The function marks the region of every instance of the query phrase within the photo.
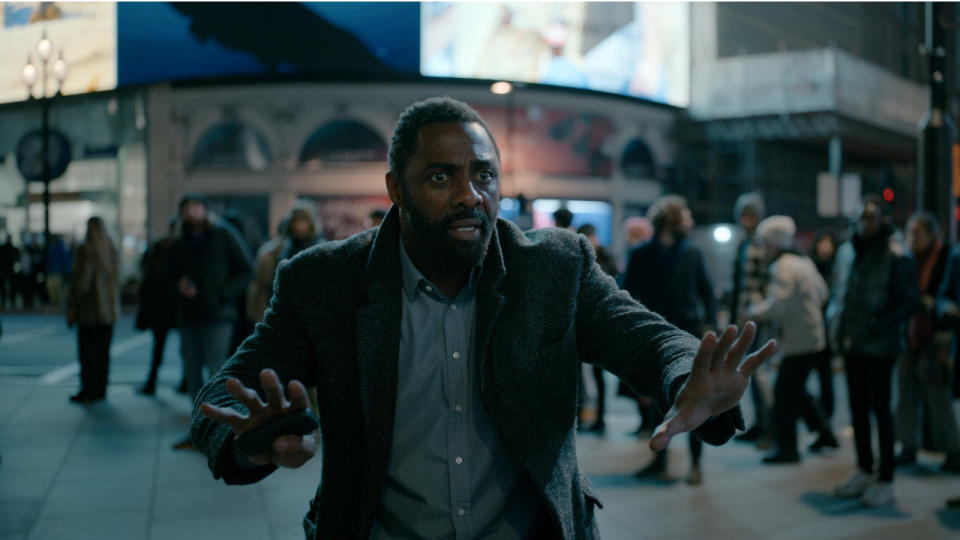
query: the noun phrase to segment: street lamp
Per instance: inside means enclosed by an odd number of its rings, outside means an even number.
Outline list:
[[[51,244],[50,231],[50,161],[49,140],[50,136],[49,117],[49,111],[50,103],[53,97],[47,97],[47,80],[52,75],[58,85],[54,96],[60,94],[62,84],[68,73],[68,67],[63,57],[63,50],[61,49],[58,58],[49,66],[54,48],[53,44],[44,31],[41,38],[36,47],[36,54],[40,64],[40,70],[32,61],[31,56],[28,52],[27,62],[21,72],[22,79],[28,90],[30,100],[35,98],[33,88],[39,75],[41,82],[41,95],[39,99],[42,115],[42,179],[44,186],[43,198],[44,212],[44,230],[43,269],[46,274],[47,258]],[[29,216],[29,198],[27,211]]]

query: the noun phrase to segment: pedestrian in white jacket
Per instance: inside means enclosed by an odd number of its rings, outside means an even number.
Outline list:
[[[761,301],[748,306],[746,316],[754,321],[770,323],[779,329],[779,341],[784,356],[774,390],[774,418],[777,448],[774,453],[764,458],[763,463],[798,463],[796,425],[798,418],[801,414],[811,430],[819,432],[819,438],[810,448],[815,451],[827,447],[838,447],[837,442],[818,404],[806,391],[806,380],[819,355],[826,347],[826,340],[822,309],[829,297],[828,287],[812,261],[793,250],[796,227],[793,219],[787,216],[771,216],[760,222],[756,237],[764,244],[769,260],[773,261],[769,268],[770,276],[767,296]]]

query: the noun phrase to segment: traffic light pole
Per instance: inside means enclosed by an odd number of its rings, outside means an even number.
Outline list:
[[[935,215],[940,225],[944,240],[952,244],[956,241],[955,201],[951,181],[951,147],[953,140],[954,124],[946,109],[945,70],[946,66],[945,41],[945,31],[940,23],[940,16],[943,4],[928,1],[925,5],[925,41],[923,50],[927,58],[929,89],[929,109],[920,123],[921,132],[918,142],[918,170],[917,201],[918,209],[929,211]]]

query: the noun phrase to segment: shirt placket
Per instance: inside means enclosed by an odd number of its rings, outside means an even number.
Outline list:
[[[448,386],[446,394],[450,398],[448,404],[448,467],[450,480],[451,504],[451,512],[456,538],[469,538],[471,534],[470,519],[471,505],[470,494],[469,455],[467,454],[468,354],[464,324],[464,311],[462,304],[455,301],[445,306],[443,319],[445,352],[449,376],[444,379]]]

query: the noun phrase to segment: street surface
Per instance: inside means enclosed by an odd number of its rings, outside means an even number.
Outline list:
[[[76,338],[60,316],[1,313],[0,355],[0,540],[302,540],[301,520],[320,477],[320,458],[297,470],[281,470],[252,486],[228,486],[212,479],[203,456],[193,451],[175,451],[170,446],[186,434],[190,405],[186,397],[173,391],[180,378],[179,342],[174,332],[168,344],[156,398],[136,394],[147,373],[152,337],[134,329],[132,317],[124,317],[115,327],[108,401],[87,407],[70,404],[66,398],[77,390]],[[829,493],[832,486],[852,473],[854,458],[842,375],[836,375],[838,410],[833,422],[843,445],[839,451],[821,456],[804,455],[802,464],[773,467],[759,464],[764,452],[734,441],[720,448],[706,446],[703,458],[703,485],[689,486],[683,481],[689,468],[685,435],[675,440],[669,449],[671,480],[643,483],[631,475],[651,458],[645,441],[629,435],[638,422],[633,404],[622,398],[609,398],[606,437],[582,434],[577,445],[582,466],[597,488],[604,506],[597,514],[605,540],[668,539],[763,539],[928,540],[960,538],[960,511],[944,509],[944,499],[960,495],[960,477],[936,473],[943,455],[920,453],[920,465],[898,472],[896,509],[865,510],[855,502],[835,500]],[[804,445],[814,437],[801,431]],[[608,395],[615,394],[615,384],[608,384]],[[748,400],[744,401],[747,416],[752,418]]]

